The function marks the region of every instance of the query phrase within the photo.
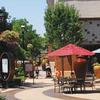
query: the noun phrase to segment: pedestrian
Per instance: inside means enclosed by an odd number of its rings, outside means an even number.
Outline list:
[[[39,69],[37,63],[35,67],[36,78],[38,79],[39,73]]]
[[[61,71],[58,69],[56,69],[56,74],[55,72],[56,76],[56,77],[58,81],[58,85],[61,77]]]
[[[74,72],[71,72],[71,78],[72,80],[76,80],[76,77]]]
[[[51,77],[51,68],[49,63],[47,63],[46,68],[46,77]]]
[[[61,72],[58,68],[56,71],[56,77],[59,79],[61,76]]]

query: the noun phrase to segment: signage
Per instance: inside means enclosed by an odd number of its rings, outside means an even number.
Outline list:
[[[25,66],[25,71],[28,72],[29,72],[33,71],[33,65],[30,63],[26,63]]]
[[[1,80],[5,81],[12,80],[15,73],[15,59],[12,53],[8,52],[3,52],[0,56],[0,74]]]
[[[0,67],[1,73],[0,71],[1,77],[3,80],[7,80],[9,75],[9,63],[10,59],[9,61],[9,55],[5,52],[1,54],[0,61]]]
[[[2,73],[8,73],[8,59],[6,58],[2,58]]]

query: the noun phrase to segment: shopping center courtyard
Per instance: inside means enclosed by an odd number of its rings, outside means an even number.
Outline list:
[[[48,100],[46,99],[51,100],[99,100],[100,98],[100,93],[99,88],[100,90],[99,82],[97,85],[99,86],[95,86],[95,90],[94,88],[93,92],[91,88],[87,88],[87,92],[74,93],[73,94],[69,93],[59,93],[58,91],[54,92],[54,83],[53,78],[46,78],[45,75],[45,71],[40,71],[39,77],[38,79],[34,79],[34,85],[33,83],[33,79],[31,79],[27,78],[23,84],[23,85],[17,88],[8,88],[6,89],[0,88],[0,95],[4,96],[8,99],[6,100],[41,100],[39,99],[44,100]]]

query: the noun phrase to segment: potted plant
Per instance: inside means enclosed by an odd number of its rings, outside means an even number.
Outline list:
[[[6,98],[4,96],[0,96],[0,100],[6,100]]]
[[[100,78],[100,63],[94,63],[93,65],[94,73],[96,77],[96,78]]]

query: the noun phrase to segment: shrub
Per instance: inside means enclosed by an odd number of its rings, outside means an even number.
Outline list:
[[[0,100],[6,100],[6,98],[2,96],[0,96]]]

